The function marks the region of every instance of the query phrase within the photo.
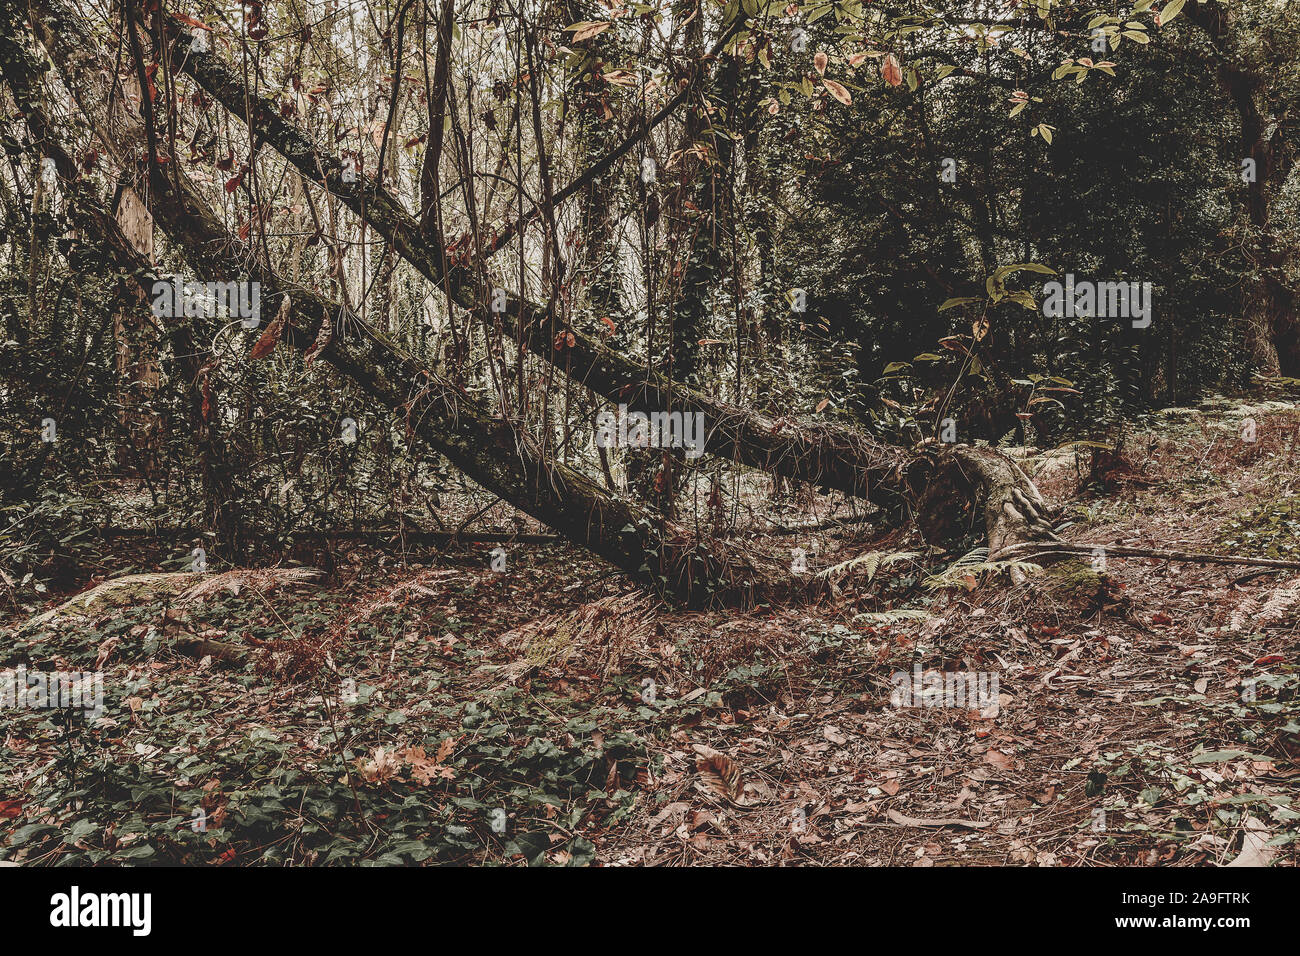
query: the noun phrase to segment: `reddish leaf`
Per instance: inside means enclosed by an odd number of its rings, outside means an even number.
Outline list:
[[[148,66],[145,71],[145,77],[149,99],[151,103],[156,101],[157,97],[157,91],[153,81],[153,77],[158,67],[158,63],[153,63]]]
[[[192,17],[182,14],[172,14],[173,18],[185,24],[194,28],[212,32],[212,28]]]
[[[902,81],[902,72],[899,62],[893,54],[889,54],[882,60],[881,67],[882,76],[886,82],[893,86],[898,86]]]
[[[271,353],[280,340],[290,309],[290,298],[286,295],[282,301],[279,312],[256,343],[250,354],[250,360],[257,360]]]
[[[851,105],[851,96],[848,90],[841,84],[836,81],[828,79],[822,79],[823,85],[827,90],[836,100],[845,105]]]
[[[990,748],[985,755],[985,761],[994,766],[1004,770],[1013,770],[1015,765],[1014,759],[1001,751]]]

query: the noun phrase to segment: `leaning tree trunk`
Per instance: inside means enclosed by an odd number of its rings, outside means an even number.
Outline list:
[[[191,51],[191,35],[169,20],[165,25],[173,65],[226,107],[232,116],[251,124],[251,134],[279,151],[302,175],[326,189],[393,243],[398,252],[438,288],[447,287],[453,300],[466,309],[477,310],[494,296],[484,293],[497,287],[504,293],[504,310],[496,315],[505,338],[519,340],[525,348],[608,400],[643,412],[671,408],[704,415],[707,451],[753,467],[871,498],[879,479],[881,498],[892,504],[897,497],[888,479],[910,455],[849,429],[772,419],[715,399],[631,361],[577,329],[564,329],[565,335],[550,335],[547,308],[516,296],[470,265],[461,263],[444,272],[445,255],[390,192],[364,173],[353,183],[343,182],[341,159],[323,153],[312,139],[283,116],[273,102],[247,89],[241,76],[212,53]],[[78,29],[64,0],[38,0],[43,41],[56,46]]]
[[[735,551],[698,543],[681,528],[632,501],[611,494],[579,472],[549,458],[519,424],[493,416],[462,389],[437,376],[369,326],[357,342],[332,334],[341,318],[340,307],[302,288],[289,288],[206,210],[182,174],[174,166],[172,176],[154,176],[151,190],[156,220],[194,265],[217,281],[239,279],[247,268],[264,289],[263,301],[279,310],[264,334],[314,359],[323,359],[405,420],[408,428],[479,484],[658,591],[692,603],[720,600],[731,603],[778,596],[799,590],[798,580],[779,573],[776,561],[751,560]],[[37,138],[57,157],[61,176],[71,180],[77,176],[32,93],[34,72],[26,71],[8,34],[0,39],[0,65]],[[78,196],[83,227],[101,233],[147,294],[153,282],[151,263],[138,254],[111,218],[91,209],[90,199]],[[93,127],[105,117],[88,114]],[[9,7],[11,0],[0,0],[0,11]]]
[[[900,512],[923,491],[909,476],[950,474],[958,487],[966,474],[980,474],[979,486],[989,489],[999,514],[1015,506],[1003,477],[1009,469],[1020,470],[999,455],[996,468],[988,456],[967,457],[964,463],[953,454],[921,454],[879,442],[853,429],[771,418],[700,393],[623,357],[602,343],[573,329],[558,337],[547,334],[547,309],[506,291],[506,308],[499,314],[504,334],[606,399],[646,412],[670,407],[705,416],[705,451],[778,475],[806,481],[867,498],[887,511]],[[251,123],[251,132],[280,152],[299,172],[324,186],[393,242],[398,251],[431,281],[449,287],[453,299],[468,309],[480,308],[492,281],[463,264],[444,274],[442,249],[434,248],[400,202],[370,176],[359,176],[355,184],[343,183],[339,158],[323,155],[312,140],[280,114],[273,103],[247,89],[241,77],[212,54],[191,52],[190,35],[170,20],[164,24],[174,63],[237,117]],[[40,0],[43,9],[60,7],[62,0]],[[1018,485],[1033,485],[1022,473]]]
[[[995,452],[962,447],[914,451],[881,443],[852,429],[771,418],[718,401],[630,361],[599,342],[571,329],[573,344],[544,335],[546,309],[507,293],[507,307],[499,316],[508,335],[604,397],[645,411],[664,408],[671,394],[673,407],[705,416],[706,451],[776,474],[804,480],[865,497],[887,510],[900,510],[919,501],[923,511],[943,512],[942,497],[930,487],[956,490],[965,502],[981,504],[991,550],[1046,535],[1041,496],[1016,465]],[[468,308],[478,308],[490,283],[467,265],[443,274],[443,251],[433,247],[403,206],[369,175],[345,184],[340,159],[322,155],[313,141],[285,119],[275,105],[245,88],[242,78],[213,55],[190,50],[190,35],[169,21],[165,23],[172,61],[238,118],[251,122],[253,133],[280,152],[299,172],[324,186],[392,242],[397,251],[429,279],[450,289],[454,299]],[[63,0],[38,0],[34,19],[37,32],[75,91],[92,81],[95,43]],[[682,543],[661,550],[652,536],[629,551],[604,544],[536,504],[522,509],[583,541],[621,566],[640,554],[659,553],[658,573],[677,567],[699,567],[698,562],[682,561]],[[169,217],[178,240],[186,236],[201,205],[190,208],[197,194],[186,184]],[[946,536],[961,527],[961,521],[924,518],[922,527]],[[722,571],[718,580],[735,582],[747,572],[732,575],[723,568],[708,566],[708,576]],[[608,495],[589,481],[585,498],[600,500]],[[508,491],[512,494],[536,484],[536,471],[525,482]],[[575,472],[568,486],[578,492],[584,483]],[[639,509],[653,527],[658,517],[651,511]],[[477,478],[478,465],[467,460],[467,473]],[[221,234],[208,237],[209,249],[220,245]],[[522,329],[509,327],[515,316],[523,316]],[[171,175],[183,181],[176,164],[169,164]],[[699,580],[693,573],[676,582]],[[674,542],[671,529],[662,536]]]

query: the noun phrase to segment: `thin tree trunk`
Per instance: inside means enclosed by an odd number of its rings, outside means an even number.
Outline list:
[[[161,422],[155,413],[142,406],[148,406],[159,384],[157,342],[149,316],[150,304],[147,294],[141,292],[114,314],[114,328],[120,419],[132,443],[126,458],[145,476],[152,476],[157,466]],[[119,191],[115,216],[124,235],[138,253],[147,261],[153,261],[153,219],[133,188],[123,185]]]
[[[1184,8],[1189,20],[1206,32],[1216,53],[1214,67],[1221,86],[1236,107],[1240,123],[1241,158],[1253,161],[1253,175],[1247,181],[1246,215],[1249,223],[1261,247],[1254,277],[1245,286],[1243,309],[1247,346],[1257,370],[1266,375],[1300,376],[1300,313],[1295,292],[1284,285],[1280,277],[1290,256],[1295,254],[1271,228],[1271,214],[1297,158],[1291,152],[1275,148],[1287,111],[1295,107],[1279,100],[1271,87],[1278,82],[1267,66],[1252,68],[1234,35],[1235,10],[1214,0],[1207,3],[1190,3]]]

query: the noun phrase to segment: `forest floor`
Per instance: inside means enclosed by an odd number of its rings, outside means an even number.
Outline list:
[[[1300,843],[1300,572],[1110,557],[1099,574],[1088,561],[1050,566],[1014,584],[1004,570],[932,553],[901,533],[875,539],[868,525],[801,534],[749,533],[746,548],[809,548],[809,575],[876,551],[827,575],[836,584],[814,604],[694,613],[657,603],[578,550],[562,545],[508,545],[505,573],[488,568],[487,545],[402,560],[358,547],[324,580],[295,583],[268,569],[128,587],[19,629],[37,608],[4,610],[0,666],[103,671],[104,713],[94,721],[52,710],[0,710],[0,861],[41,864],[130,860],[213,864],[479,862],[624,865],[738,864],[965,865],[1296,865]],[[1073,542],[1300,558],[1300,408],[1258,397],[1164,411],[1126,434],[1121,455],[1089,474],[1089,448],[1061,450],[1029,459]],[[978,673],[997,680],[997,702],[986,708],[893,706],[893,674],[919,671]],[[1255,419],[1256,441],[1241,441],[1242,418]]]

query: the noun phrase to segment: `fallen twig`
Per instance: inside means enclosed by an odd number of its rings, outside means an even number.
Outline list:
[[[1164,549],[1137,548],[1124,546],[1075,544],[1060,542],[1027,542],[1005,548],[990,556],[990,560],[1002,560],[1013,556],[1021,560],[1048,554],[1091,555],[1101,549],[1107,559],[1114,557],[1156,558],[1165,560],[1195,563],[1252,566],[1287,569],[1300,569],[1300,561],[1292,561],[1234,555],[1219,555]]]

